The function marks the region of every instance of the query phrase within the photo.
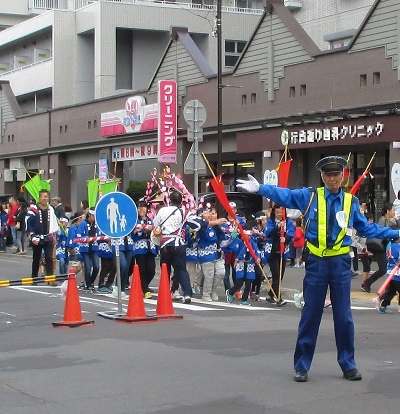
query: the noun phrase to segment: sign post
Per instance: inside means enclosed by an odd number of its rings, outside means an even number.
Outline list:
[[[128,235],[133,231],[137,221],[138,215],[136,205],[128,195],[120,192],[111,192],[102,197],[98,202],[95,209],[95,215],[96,223],[102,233],[111,238],[111,242],[115,246],[116,264],[117,274],[116,272],[118,293],[118,309],[117,313],[102,312],[98,312],[99,316],[113,319],[118,316],[122,316],[121,285],[120,260],[120,254],[119,247],[123,242],[123,238]]]
[[[207,115],[204,105],[198,100],[191,100],[185,105],[184,112],[184,117],[189,126],[187,133],[188,133],[188,141],[193,143],[193,147],[194,165],[193,169],[194,177],[194,196],[197,203],[198,200],[198,187],[199,165],[199,160],[198,141],[203,142],[203,130],[201,127],[204,123],[206,119]]]

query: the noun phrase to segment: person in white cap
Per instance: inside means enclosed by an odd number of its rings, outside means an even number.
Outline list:
[[[314,353],[328,285],[330,289],[337,351],[337,359],[345,379],[352,381],[362,380],[362,377],[356,366],[354,354],[354,325],[352,317],[350,299],[351,277],[351,237],[348,233],[348,228],[354,228],[367,237],[394,239],[399,237],[399,231],[368,222],[361,213],[358,199],[349,193],[345,193],[341,187],[347,162],[344,158],[336,156],[322,158],[315,166],[320,172],[324,186],[316,189],[303,188],[299,189],[280,188],[265,184],[259,184],[255,178],[249,175],[247,180],[237,180],[239,188],[251,192],[258,193],[285,207],[299,209],[304,215],[307,256],[305,258],[305,276],[303,282],[303,288],[305,305],[302,311],[294,357],[294,381],[299,382],[307,382]]]

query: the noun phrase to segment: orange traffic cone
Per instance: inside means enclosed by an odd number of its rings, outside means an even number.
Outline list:
[[[136,323],[149,322],[158,320],[153,316],[151,317],[146,315],[141,282],[139,266],[135,263],[134,269],[130,291],[127,313],[125,316],[119,316],[114,319],[122,322]]]
[[[77,327],[92,324],[95,322],[93,321],[87,321],[82,319],[81,308],[80,304],[75,272],[74,268],[70,268],[68,275],[68,285],[66,294],[66,298],[64,310],[64,317],[62,321],[53,323],[51,324],[55,327]]]
[[[167,266],[164,262],[161,267],[161,273],[159,285],[158,297],[156,310],[156,314],[155,314],[158,319],[182,319],[184,315],[175,315],[173,307],[172,302],[170,287],[170,282],[168,274]]]

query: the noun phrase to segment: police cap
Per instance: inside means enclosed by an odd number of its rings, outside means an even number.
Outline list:
[[[346,167],[347,163],[346,159],[336,156],[331,156],[323,158],[316,163],[316,168],[320,171],[324,173],[334,173],[343,172],[344,168]]]

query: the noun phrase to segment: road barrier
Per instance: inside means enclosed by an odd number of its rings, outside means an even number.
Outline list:
[[[35,285],[39,283],[44,283],[42,282],[50,283],[58,281],[63,281],[67,279],[68,278],[68,274],[64,274],[66,275],[61,275],[57,276],[53,275],[44,276],[32,278],[33,277],[18,279],[20,280],[0,280],[0,288],[3,287],[15,286],[28,285]]]

